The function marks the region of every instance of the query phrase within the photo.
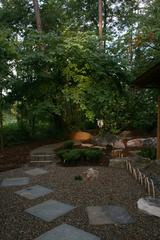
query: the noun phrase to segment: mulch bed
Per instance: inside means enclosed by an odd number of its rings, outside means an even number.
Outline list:
[[[48,140],[44,141],[39,141],[23,144],[15,146],[4,148],[4,150],[0,152],[0,172],[20,167],[24,164],[28,163],[30,160],[30,154],[29,156],[30,151],[37,147],[47,144],[53,143],[56,141],[51,140]]]

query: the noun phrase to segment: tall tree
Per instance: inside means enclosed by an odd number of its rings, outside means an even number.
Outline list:
[[[40,9],[38,0],[33,0],[34,7],[35,13],[36,22],[37,30],[40,32],[42,32],[42,25],[41,20]]]
[[[100,47],[103,48],[103,25],[102,20],[103,22],[102,17],[102,0],[98,0],[98,14],[99,18],[98,23],[99,27],[98,25],[99,29],[99,35]]]
[[[16,55],[14,43],[12,39],[10,39],[10,33],[9,33],[6,31],[2,31],[0,30],[0,72],[0,148],[3,149],[3,107],[5,95],[6,94],[3,94],[7,92],[8,84],[13,73],[13,69],[15,57]]]

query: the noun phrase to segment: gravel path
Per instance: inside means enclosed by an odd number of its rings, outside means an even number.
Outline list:
[[[56,190],[54,192],[34,200],[28,200],[17,195],[13,192],[26,188],[26,186],[22,187],[0,188],[0,240],[32,240],[47,231],[63,223],[69,224],[89,232],[98,236],[103,240],[155,240],[160,239],[160,223],[159,218],[147,215],[139,211],[136,206],[136,202],[140,197],[145,196],[145,192],[141,187],[129,174],[124,168],[114,167],[94,167],[101,173],[98,179],[91,182],[81,181],[75,181],[73,177],[85,171],[90,167],[76,167],[66,168],[54,165],[47,165],[48,170],[48,174],[32,177],[31,178],[30,186],[37,184]],[[136,222],[130,225],[113,225],[93,226],[89,225],[85,207],[93,205],[104,205],[108,203],[126,207],[128,211],[135,220]],[[49,223],[47,223],[24,212],[24,210],[49,199],[53,199],[59,201],[71,204],[77,206],[77,208],[69,213]],[[2,172],[0,175],[0,180],[4,177],[22,177],[27,175],[23,172],[32,167],[26,166],[20,169],[17,169],[6,172]]]

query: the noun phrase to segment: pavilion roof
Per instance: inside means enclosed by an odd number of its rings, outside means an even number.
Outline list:
[[[159,88],[160,90],[160,62],[157,63],[151,67],[136,79],[133,83],[134,86],[140,88]]]

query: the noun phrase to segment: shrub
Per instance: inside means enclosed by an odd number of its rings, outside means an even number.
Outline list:
[[[69,150],[66,149],[62,149],[57,151],[57,156],[62,160],[64,160],[64,156]]]
[[[141,151],[139,154],[141,156],[145,158],[150,158],[152,160],[156,159],[156,148],[152,147],[148,148],[146,148],[142,150]]]
[[[57,152],[57,156],[60,158],[63,163],[71,165],[72,163],[72,165],[76,164],[82,160],[84,160],[91,161],[91,162],[100,160],[103,154],[102,150],[98,149],[62,149]],[[82,164],[85,163],[84,161]]]
[[[63,155],[63,159],[64,163],[70,164],[74,164],[78,162],[79,159],[80,161],[81,155],[81,151],[77,149],[73,149],[73,150],[66,151]]]
[[[69,141],[65,141],[62,147],[64,149],[72,149],[74,145],[74,142],[71,140],[67,140]]]
[[[84,150],[83,154],[86,159],[90,161],[91,160],[92,161],[96,161],[100,160],[103,154],[102,150],[98,149],[88,149]]]

